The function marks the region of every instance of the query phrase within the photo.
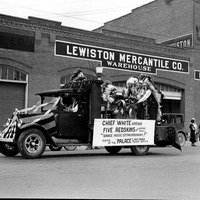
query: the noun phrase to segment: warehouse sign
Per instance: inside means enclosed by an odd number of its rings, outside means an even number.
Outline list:
[[[162,57],[158,57],[150,55],[144,54],[140,54],[126,51],[116,50],[100,47],[74,43],[61,41],[56,41],[55,48],[55,55],[58,56],[70,57],[78,59],[83,59],[99,61],[101,62],[103,67],[105,67],[120,70],[125,70],[137,72],[149,73],[156,74],[158,70],[162,70],[175,72],[182,73],[189,73],[189,62],[187,61]]]

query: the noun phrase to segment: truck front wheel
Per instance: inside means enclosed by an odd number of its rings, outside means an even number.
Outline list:
[[[24,130],[26,131],[22,132],[18,140],[18,147],[20,152],[23,157],[31,159],[38,158],[42,155],[46,147],[46,139],[41,131],[37,129],[31,128],[33,129]]]
[[[113,155],[117,154],[122,148],[121,146],[105,146],[106,151]]]
[[[12,157],[18,154],[19,152],[17,145],[14,143],[4,142],[0,142],[0,152],[4,155],[10,157]]]
[[[149,150],[150,147],[145,145],[146,146],[140,145],[142,146],[134,146],[130,148],[133,154],[136,155],[143,156],[141,155],[146,155]]]

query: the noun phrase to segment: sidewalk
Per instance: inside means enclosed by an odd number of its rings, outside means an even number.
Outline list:
[[[191,146],[191,142],[190,141],[186,141],[185,145],[182,147],[187,146]],[[200,146],[200,142],[199,141],[195,143],[196,146]]]

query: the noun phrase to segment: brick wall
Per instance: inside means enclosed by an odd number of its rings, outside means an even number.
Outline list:
[[[155,38],[157,42],[165,40],[189,33],[193,33],[193,0],[174,0],[170,1],[162,0],[157,0],[150,3],[132,10],[131,14],[128,14],[106,23],[97,31],[101,31],[103,29],[107,29],[121,32],[143,36],[151,38]]]

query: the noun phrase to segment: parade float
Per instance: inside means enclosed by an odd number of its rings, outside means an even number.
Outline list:
[[[127,80],[126,87],[121,94],[117,94],[117,89],[110,81],[94,80],[87,80],[80,70],[79,76],[75,76],[66,84],[62,88],[55,90],[50,90],[38,93],[41,99],[38,103],[31,107],[20,110],[16,109],[10,119],[3,125],[3,129],[0,133],[0,151],[3,155],[12,157],[20,153],[23,157],[31,159],[41,157],[47,145],[53,149],[59,149],[63,147],[77,146],[104,147],[111,154],[118,154],[122,148],[129,148],[134,155],[144,155],[148,153],[150,147],[156,146],[163,147],[170,145],[180,150],[181,149],[176,128],[174,126],[166,125],[162,118],[162,94],[157,90],[150,77],[143,74],[137,77],[131,77]],[[76,100],[76,110],[69,109],[72,97]]]

